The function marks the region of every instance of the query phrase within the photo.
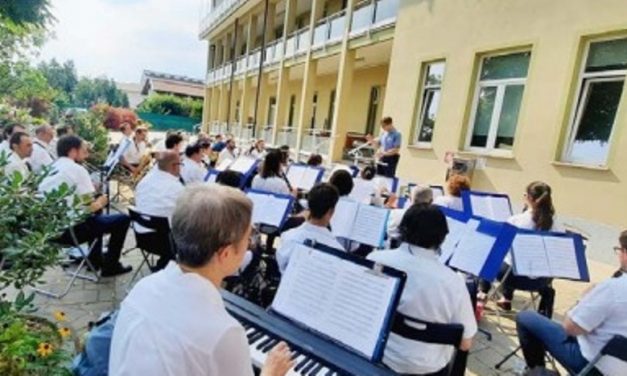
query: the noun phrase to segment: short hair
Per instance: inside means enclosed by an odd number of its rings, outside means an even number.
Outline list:
[[[457,197],[461,197],[461,192],[465,190],[470,190],[470,179],[466,176],[458,174],[454,174],[449,177],[447,184],[448,188],[448,193],[453,196]]]
[[[309,158],[308,159],[306,164],[310,166],[318,166],[322,164],[323,160],[321,155],[319,154],[311,154]]]
[[[198,142],[198,145],[200,149],[207,149],[211,147],[210,141],[202,140]]]
[[[68,126],[60,126],[56,128],[57,137],[61,137],[64,136],[69,133],[70,129],[70,127]]]
[[[9,146],[12,151],[14,145],[20,145],[22,141],[23,137],[29,137],[28,133],[18,131],[12,134],[9,141]]]
[[[343,169],[336,170],[331,176],[328,182],[336,187],[340,196],[346,196],[351,193],[354,186],[353,178],[349,172]]]
[[[166,149],[173,149],[175,146],[183,141],[183,137],[179,134],[176,133],[168,135],[165,141],[165,145]]]
[[[59,157],[67,157],[71,151],[71,150],[76,149],[80,149],[82,145],[83,141],[79,136],[73,135],[66,135],[58,139],[57,145],[57,153]]]
[[[361,172],[361,178],[366,180],[370,180],[374,178],[376,174],[376,170],[374,166],[368,165],[369,166],[365,166]]]
[[[5,126],[3,134],[4,134],[4,138],[7,140],[9,140],[12,135],[15,131],[16,126],[25,130],[25,127],[20,124],[12,123]]]
[[[412,204],[431,204],[433,201],[433,190],[428,186],[418,185],[414,187],[412,194]]]
[[[169,150],[158,153],[157,158],[157,165],[159,169],[163,171],[167,171],[172,164],[175,163],[180,162],[178,154],[174,151]]]
[[[442,212],[437,206],[431,205],[412,205],[406,212],[403,217],[399,227],[402,241],[409,243],[409,244],[428,249],[435,249],[439,248],[448,233],[448,227],[446,218]]]
[[[622,247],[627,250],[627,230],[623,230],[625,231],[622,231],[619,237],[619,242],[621,246]]]
[[[195,185],[187,187],[178,198],[172,218],[172,236],[176,246],[178,263],[192,267],[202,267],[209,263],[215,254],[224,247],[238,243],[243,240],[251,225],[252,203],[242,192],[233,188],[214,184],[212,185]]]
[[[44,134],[49,131],[52,131],[53,128],[49,125],[46,124],[42,125],[41,125],[35,129],[35,134],[38,135]]]
[[[308,194],[308,208],[309,208],[311,217],[315,219],[320,219],[331,210],[334,209],[339,199],[339,193],[336,187],[328,183],[322,183],[313,187]]]
[[[239,188],[242,180],[243,174],[237,171],[231,170],[224,170],[217,175],[216,179],[216,183],[227,186],[235,188]]]
[[[263,163],[261,167],[261,171],[260,175],[263,179],[275,176],[280,176],[282,156],[282,152],[278,150],[273,150],[268,153],[265,157]]]
[[[383,125],[390,125],[394,122],[393,121],[392,117],[388,116],[382,118],[381,123]]]
[[[200,153],[200,149],[201,149],[199,144],[191,144],[193,145],[188,145],[185,150],[185,155],[188,157],[190,157],[196,154]]]

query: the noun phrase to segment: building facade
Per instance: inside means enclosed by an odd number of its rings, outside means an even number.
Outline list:
[[[555,204],[559,214],[624,226],[627,209],[627,95],[623,95],[627,70],[627,3],[623,0],[482,0],[380,0],[376,1],[226,0],[215,3],[201,24],[201,36],[209,41],[208,69],[203,122],[211,132],[230,131],[240,138],[263,137],[272,145],[289,144],[298,156],[317,151],[333,161],[343,159],[353,137],[378,132],[378,120],[385,114],[393,117],[397,128],[404,134],[398,175],[406,181],[442,184],[446,168],[445,157],[451,153],[480,162],[472,177],[474,189],[505,192],[516,202],[530,181],[543,179],[553,187]]]

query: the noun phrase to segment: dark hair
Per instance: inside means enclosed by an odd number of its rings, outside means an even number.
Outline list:
[[[382,118],[381,123],[383,125],[390,125],[394,122],[393,121],[392,117],[387,116]]]
[[[70,127],[66,125],[64,126],[60,126],[56,128],[57,137],[61,137],[64,136],[69,133],[70,129]]]
[[[20,124],[13,123],[5,126],[3,133],[5,139],[8,141],[13,133],[15,128],[18,127],[25,129],[25,127]]]
[[[399,228],[402,241],[424,248],[431,249],[437,249],[443,242],[448,232],[448,227],[445,216],[437,206],[429,205],[412,205],[406,212],[403,217]]]
[[[72,149],[80,149],[83,141],[80,137],[73,135],[65,135],[58,140],[57,145],[57,153],[59,157],[67,157]]]
[[[9,142],[9,147],[12,151],[14,145],[20,145],[23,137],[27,137],[29,136],[27,133],[23,132],[16,132],[11,135]]]
[[[470,179],[466,176],[458,174],[454,174],[449,177],[447,184],[447,189],[449,194],[456,197],[461,197],[461,192],[465,190],[470,190]]]
[[[537,230],[549,231],[553,227],[555,210],[553,206],[550,186],[545,183],[538,181],[536,181],[529,184],[526,189],[527,195],[531,202],[533,213],[532,218],[535,224]]]
[[[283,145],[281,146],[280,146],[279,150],[281,153],[281,163],[283,164],[287,164],[289,161],[290,152],[290,148],[289,145]]]
[[[313,187],[308,194],[308,205],[311,217],[315,219],[320,219],[331,210],[334,209],[339,199],[339,193],[336,187],[328,183],[322,183]]]
[[[191,157],[196,154],[200,153],[200,145],[198,144],[191,144],[193,145],[188,145],[185,150],[185,154],[188,158]]]
[[[370,180],[374,178],[376,174],[376,170],[374,166],[368,165],[370,166],[365,166],[361,172],[361,178],[365,180]]]
[[[323,161],[322,156],[319,154],[311,154],[307,161],[307,165],[316,167],[317,166],[321,165]]]
[[[627,230],[623,230],[625,231],[622,231],[619,237],[619,242],[621,246],[622,247],[627,250]]]
[[[236,188],[240,187],[243,174],[237,171],[230,170],[226,170],[219,173],[216,178],[216,183],[226,186]]]
[[[176,133],[174,134],[168,135],[165,141],[165,145],[166,149],[173,149],[175,146],[183,141],[183,137],[180,134]]]
[[[353,179],[350,173],[345,170],[341,169],[334,172],[329,179],[329,183],[336,187],[338,191],[340,196],[346,196],[350,194],[354,186]]]
[[[260,174],[263,179],[276,176],[280,176],[281,170],[281,165],[282,155],[281,151],[273,150],[266,155],[262,166]]]
[[[203,140],[198,142],[198,145],[200,149],[207,149],[211,147],[211,145],[209,141]]]

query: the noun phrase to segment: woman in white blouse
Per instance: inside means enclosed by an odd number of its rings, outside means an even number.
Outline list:
[[[454,174],[447,180],[447,190],[446,194],[435,198],[433,203],[438,206],[459,211],[464,211],[461,195],[462,191],[470,189],[470,181],[468,177],[462,175]]]
[[[261,167],[259,174],[255,176],[252,182],[252,188],[263,191],[282,194],[291,194],[292,191],[282,173],[281,168],[281,164],[282,156],[281,152],[277,150],[273,150],[267,154]]]

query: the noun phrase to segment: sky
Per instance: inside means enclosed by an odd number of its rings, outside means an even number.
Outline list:
[[[51,0],[52,11],[57,20],[53,27],[54,36],[47,41],[36,61],[55,59],[59,61],[74,60],[79,75],[93,77],[105,75],[120,82],[139,82],[144,69],[189,76],[203,79],[206,67],[207,43],[198,39],[198,28],[200,17],[202,0]]]

